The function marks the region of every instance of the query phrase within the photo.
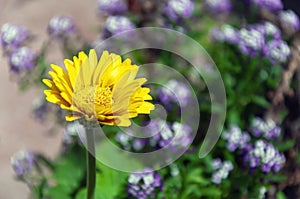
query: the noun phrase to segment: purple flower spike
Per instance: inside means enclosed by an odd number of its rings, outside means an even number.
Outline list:
[[[245,132],[242,132],[240,128],[238,126],[234,125],[229,129],[230,130],[224,132],[223,135],[223,139],[227,141],[227,149],[232,152],[236,150],[237,149],[241,149],[245,148],[250,140],[250,136]]]
[[[161,175],[158,173],[150,169],[145,169],[141,172],[137,173],[132,173],[129,175],[128,184],[128,194],[137,199],[141,199],[154,198],[156,197],[156,192],[160,191],[163,187],[163,184],[161,180]]]
[[[12,71],[17,72],[17,73],[26,70],[30,70],[35,66],[37,58],[37,56],[34,51],[27,47],[22,47],[13,52],[9,55],[9,60],[10,66]]]
[[[171,20],[176,23],[178,23],[182,22],[183,19],[191,18],[193,14],[194,8],[194,2],[191,0],[169,0],[166,4],[164,8],[164,12],[167,17]]]
[[[251,0],[251,2],[261,8],[272,11],[278,11],[283,9],[283,4],[281,0]]]
[[[290,29],[294,29],[292,30],[297,31],[300,29],[300,22],[299,18],[295,12],[291,10],[285,10],[287,11],[282,11],[279,13],[279,17],[282,27]]]
[[[11,159],[11,163],[13,168],[15,172],[18,177],[23,177],[29,175],[31,171],[35,165],[35,158],[34,154],[28,151],[22,150],[12,156]]]
[[[15,25],[13,24],[7,23],[3,25],[1,29],[1,44],[3,49],[9,48],[10,49],[15,49],[23,45],[24,42],[29,38],[29,34],[27,30],[24,27]]]
[[[105,13],[107,15],[119,15],[123,14],[127,11],[128,7],[127,4],[125,0],[98,0],[98,8],[100,13]]]
[[[226,13],[230,11],[232,7],[231,1],[229,0],[206,0],[205,3],[206,8],[211,12],[215,14]]]
[[[286,42],[282,40],[273,40],[269,42],[268,42],[266,47],[266,51],[267,55],[270,59],[272,62],[277,63],[283,63],[287,62],[288,59],[291,53],[290,49]]]
[[[130,21],[130,19],[124,16],[109,16],[106,21],[104,31],[104,38],[106,38],[112,35],[121,33],[125,31],[129,31],[135,29],[135,25]]]
[[[51,36],[56,38],[57,39],[61,39],[65,37],[74,32],[75,28],[74,22],[72,18],[70,17],[58,16],[54,16],[50,21],[48,25],[48,34]]]

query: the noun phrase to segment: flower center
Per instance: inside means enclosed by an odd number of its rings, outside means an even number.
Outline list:
[[[74,94],[73,101],[75,104],[76,105],[85,110],[88,109],[90,109],[90,107],[85,107],[88,106],[93,106],[96,104],[104,106],[106,108],[111,107],[113,103],[111,87],[107,87],[103,88],[99,86],[90,86],[81,90],[75,91]]]

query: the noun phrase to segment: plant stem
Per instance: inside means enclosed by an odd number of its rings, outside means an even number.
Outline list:
[[[96,163],[94,155],[95,155],[95,145],[93,129],[91,128],[86,128],[86,132],[87,148],[86,152],[87,160],[87,193],[86,198],[89,199],[94,199],[95,197],[95,191],[96,173]]]

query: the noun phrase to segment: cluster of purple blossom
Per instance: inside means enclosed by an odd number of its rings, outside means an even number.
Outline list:
[[[271,143],[267,141],[280,135],[280,127],[277,126],[274,121],[270,120],[265,121],[260,118],[255,118],[250,128],[251,132],[254,137],[261,137],[253,143],[253,142],[249,133],[245,132],[242,132],[240,128],[236,126],[232,126],[229,130],[225,131],[223,135],[223,139],[227,142],[226,144],[227,149],[232,152],[237,150],[241,153],[244,164],[245,162],[251,169],[260,168],[264,172],[270,172],[272,169],[275,173],[279,171],[285,162],[285,158],[283,154],[278,151]]]
[[[145,168],[142,172],[131,173],[129,176],[128,181],[128,186],[127,188],[128,194],[137,199],[141,199],[156,198],[156,196],[157,192],[161,191],[163,187],[162,178],[160,174],[150,169]]]
[[[20,26],[13,24],[7,23],[2,26],[1,31],[1,42],[2,48],[6,55],[7,55],[10,66],[10,70],[14,72],[18,73],[22,71],[30,71],[35,64],[37,59],[37,56],[35,52],[31,49],[25,46],[24,47],[25,42],[29,40],[30,39],[30,35],[27,29],[21,26]]]
[[[60,40],[70,35],[70,34],[75,32],[75,27],[74,22],[72,18],[67,16],[53,16],[55,17],[51,18],[48,24],[48,28],[47,29],[49,36],[53,37],[56,39]]]
[[[247,153],[244,158],[245,158],[245,161],[249,163],[250,168],[254,168],[261,167],[261,170],[266,173],[271,172],[272,169],[274,172],[278,172],[282,167],[285,162],[285,156],[276,149],[273,145],[269,143],[264,140],[257,140],[254,145],[251,145]]]
[[[204,4],[205,9],[209,10],[212,14],[216,14],[227,13],[231,11],[232,7],[232,5],[231,0],[206,0]]]
[[[260,118],[256,117],[257,118],[254,118],[251,125],[250,130],[253,136],[258,137],[262,136],[263,138],[268,139],[272,139],[280,136],[281,130],[281,129],[274,121],[270,119],[264,120]]]
[[[128,10],[128,6],[127,1],[123,0],[98,0],[98,7],[99,13],[108,16],[106,20],[105,25],[103,31],[103,38],[107,38],[113,35],[123,33],[121,32],[129,31],[135,29],[135,25],[129,18],[124,15]]]
[[[129,6],[127,1],[123,0],[111,0],[113,1],[105,0],[98,0],[98,9],[100,14],[107,16],[103,32],[103,37],[106,38],[116,34],[119,34],[126,31],[130,31],[136,28],[136,26],[131,20],[128,16],[126,16]],[[194,8],[194,2],[191,0],[169,0],[164,3],[160,3],[162,7],[163,15],[168,19],[173,22],[177,24],[181,24],[187,19],[191,18],[193,14]],[[169,26],[168,22],[163,23],[168,27]],[[160,2],[155,2],[158,3]]]
[[[215,171],[214,172],[212,176],[212,182],[216,184],[220,184],[222,181],[222,180],[227,178],[229,174],[229,172],[233,170],[234,168],[232,162],[228,161],[226,161],[222,162],[221,159],[217,158],[212,161],[212,166]]]
[[[31,174],[34,167],[35,167],[36,163],[35,156],[32,152],[26,150],[22,150],[18,152],[11,157],[11,163],[14,170],[17,176],[21,178],[25,178]]]
[[[223,25],[220,29],[212,29],[212,36],[215,41],[221,42],[225,42],[229,43],[238,47],[243,54],[248,55],[255,57],[259,56],[268,57],[272,62],[277,63],[283,63],[287,61],[290,55],[290,49],[287,43],[281,39],[281,32],[278,27],[273,24],[269,22],[265,22],[257,24],[250,25],[246,28],[238,30],[231,26],[227,24]]]
[[[259,6],[257,7],[272,11],[278,11],[283,9],[283,4],[281,0],[250,0],[250,2],[254,5]]]
[[[191,0],[168,0],[164,7],[164,13],[167,18],[172,21],[179,24],[183,23],[184,20],[192,17],[194,9],[194,2]]]
[[[118,143],[122,145],[125,150],[131,150],[138,151],[147,150],[146,147],[151,147],[150,150],[163,148],[169,145],[169,146],[175,150],[179,148],[184,148],[190,145],[192,141],[191,128],[187,125],[177,122],[170,124],[163,121],[159,119],[156,119],[149,124],[149,128],[144,132],[146,137],[148,135],[150,136],[147,138],[140,138],[134,137],[122,132],[117,133],[115,138]],[[155,131],[155,133],[152,132]]]
[[[180,105],[180,107],[184,107],[188,105],[191,98],[191,91],[187,85],[183,83],[176,80],[169,80],[166,84],[158,90],[159,100],[167,106],[166,109],[171,108],[172,104],[178,102]]]
[[[5,54],[8,58],[9,63],[11,71],[16,72],[14,73],[19,73],[23,71],[31,71],[37,63],[39,56],[35,51],[25,45],[27,41],[28,41],[33,37],[25,27],[9,23],[7,23],[2,26],[0,35],[2,48]],[[69,17],[53,17],[50,21],[48,25],[48,33],[51,37],[55,37],[56,39],[60,39],[68,35],[74,31],[74,25],[73,20]]]

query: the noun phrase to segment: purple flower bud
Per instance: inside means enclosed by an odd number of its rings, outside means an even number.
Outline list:
[[[132,173],[129,175],[128,184],[128,194],[135,198],[140,199],[155,198],[156,196],[156,192],[160,191],[163,187],[163,183],[161,181],[161,175],[158,173],[150,169],[144,169],[142,172]]]
[[[231,1],[229,0],[206,0],[205,3],[205,7],[211,12],[215,14],[226,13],[230,11],[232,7]]]
[[[230,151],[234,151],[237,149],[242,149],[247,146],[248,142],[250,141],[250,137],[246,132],[242,132],[240,128],[238,126],[234,125],[232,126],[231,126],[229,130],[224,132],[223,135],[223,139],[227,141],[227,149]]]
[[[123,14],[127,11],[128,7],[127,4],[125,0],[98,0],[98,8],[101,14],[102,12],[105,13],[107,15],[119,15]]]
[[[106,21],[104,31],[104,37],[106,38],[112,35],[121,33],[125,31],[129,31],[135,29],[135,25],[130,21],[130,19],[124,16],[109,16]]]
[[[241,29],[239,35],[240,40],[239,41],[239,47],[242,53],[246,54],[244,55],[257,56],[262,53],[263,55],[265,51],[265,38],[263,34],[261,32],[254,29],[246,30],[248,29]]]
[[[18,177],[21,177],[29,175],[35,165],[35,158],[34,154],[28,151],[22,150],[18,152],[11,157],[11,163],[13,168],[15,172]]]
[[[69,34],[74,32],[75,28],[75,26],[72,18],[71,17],[59,16],[54,16],[50,21],[48,25],[48,34],[51,36],[56,38],[57,39],[61,39],[69,35]]]
[[[282,27],[289,29],[293,29],[294,31],[298,31],[300,27],[300,22],[299,18],[295,12],[291,10],[285,10],[287,11],[282,11],[279,13],[279,17]]]
[[[283,9],[283,4],[281,0],[251,0],[252,3],[264,9],[266,9],[272,11],[278,11]]]
[[[12,71],[16,72],[20,72],[26,70],[30,70],[36,65],[37,57],[37,56],[34,51],[27,47],[22,47],[12,52],[9,56],[9,60],[10,66]]]
[[[170,0],[165,4],[164,11],[165,15],[171,20],[177,23],[183,22],[181,21],[184,19],[186,19],[192,17],[194,9],[194,2],[191,0]]]
[[[269,42],[268,41],[266,48],[266,54],[270,59],[272,62],[277,63],[283,63],[287,62],[288,59],[290,55],[291,54],[290,49],[286,42],[282,40],[273,40]]]
[[[15,25],[13,24],[7,23],[3,25],[1,29],[1,40],[2,48],[4,49],[8,48],[10,49],[14,49],[19,47],[29,38],[29,34],[27,30],[24,27]]]

